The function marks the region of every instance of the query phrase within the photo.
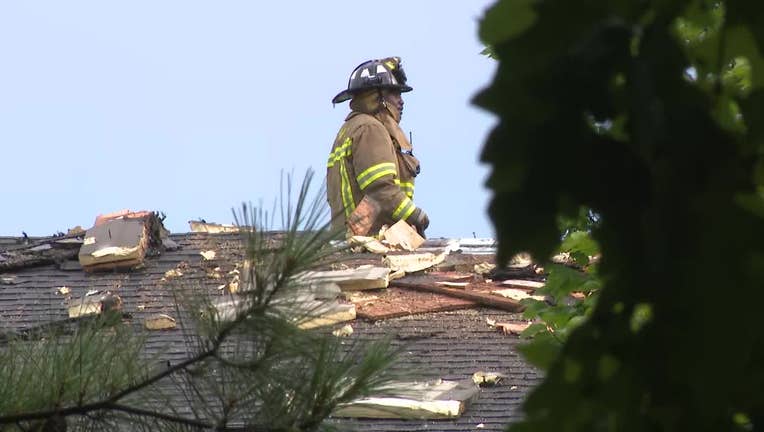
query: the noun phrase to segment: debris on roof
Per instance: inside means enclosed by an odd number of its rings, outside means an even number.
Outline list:
[[[473,308],[479,305],[476,302],[443,295],[400,288],[393,286],[379,293],[367,298],[349,298],[356,305],[358,317],[372,321],[376,321],[431,312],[442,312]]]
[[[88,293],[68,306],[68,314],[69,318],[79,318],[92,315],[97,315],[111,311],[120,311],[122,308],[122,299],[117,295],[108,291],[103,293],[97,291],[92,294]]]
[[[478,371],[473,374],[472,379],[474,383],[481,387],[485,387],[498,385],[503,379],[507,378],[507,375],[500,373],[496,372],[492,372]]]
[[[348,239],[348,243],[352,246],[362,247],[369,252],[377,254],[384,254],[390,252],[391,248],[382,243],[381,241],[374,237],[362,236],[356,235],[352,236]]]
[[[216,252],[213,250],[208,250],[204,251],[201,251],[200,254],[205,260],[214,260],[216,256]]]
[[[183,276],[183,272],[179,269],[178,268],[174,268],[169,270],[165,272],[163,278],[160,280],[165,281]]]
[[[474,267],[474,272],[479,275],[484,275],[489,273],[495,269],[496,265],[495,264],[483,262],[484,263],[476,264]]]
[[[329,326],[356,319],[356,313],[354,304],[342,303],[337,300],[291,299],[284,299],[272,302],[273,309],[292,319],[299,328],[308,330],[319,327]],[[213,305],[217,315],[217,319],[224,322],[233,320],[249,307],[251,303],[244,297],[236,297],[218,302]]]
[[[20,243],[13,245],[7,246],[4,250],[0,250],[0,272],[54,263],[59,263],[71,259],[75,259],[82,243],[82,237],[84,233],[79,232],[71,235],[58,235],[34,239],[27,237]]]
[[[519,301],[529,298],[536,300],[542,301],[546,300],[544,296],[532,295],[525,290],[512,288],[508,288],[506,289],[492,290],[491,293],[497,295]]]
[[[390,268],[370,265],[362,265],[354,269],[339,270],[319,271],[312,271],[304,273],[298,278],[307,283],[314,283],[318,282],[327,283],[332,282],[337,284],[344,291],[355,291],[382,288],[386,288],[389,284]]]
[[[452,381],[437,380],[425,382],[397,382],[390,385],[385,392],[342,405],[333,413],[334,417],[371,418],[426,419],[447,419],[461,416],[467,408],[478,396],[480,389],[472,380]]]
[[[354,331],[352,326],[350,324],[346,324],[340,328],[333,331],[332,332],[333,335],[339,337],[346,337],[352,335]]]
[[[387,249],[382,253],[341,253],[340,261],[323,265],[320,270],[300,275],[303,285],[273,300],[276,310],[292,318],[299,327],[333,334],[349,347],[357,341],[392,336],[390,343],[407,347],[401,355],[407,370],[425,365],[428,371],[447,380],[442,385],[467,380],[466,397],[432,393],[439,387],[430,383],[404,384],[421,391],[419,396],[390,392],[343,407],[350,423],[364,425],[353,430],[379,430],[378,424],[391,431],[426,430],[468,430],[483,422],[486,430],[498,431],[518,412],[521,397],[539,375],[515,355],[514,347],[519,338],[501,333],[516,334],[529,325],[518,316],[504,311],[519,311],[523,306],[515,299],[502,297],[491,291],[515,289],[534,297],[534,289],[543,285],[544,277],[530,260],[516,259],[512,267],[495,267],[493,241],[489,239],[428,239],[412,253],[383,240],[375,242]],[[182,361],[189,352],[181,331],[174,330],[180,323],[170,289],[187,284],[211,296],[220,319],[235,316],[251,288],[240,239],[230,226],[217,230],[211,224],[205,231],[167,236],[163,228],[159,230],[161,256],[148,251],[143,257],[143,265],[128,272],[85,273],[76,259],[85,236],[38,238],[0,238],[0,284],[0,321],[18,335],[44,334],[36,329],[51,325],[80,325],[80,320],[101,315],[104,311],[122,309],[122,320],[144,330],[152,341],[147,355],[160,355],[173,363]],[[473,380],[477,364],[484,371],[481,386],[490,385],[495,374],[506,373],[507,386],[484,387],[481,398]],[[48,260],[26,261],[11,274],[2,265],[20,251]],[[51,253],[67,249],[71,257],[63,260],[49,258]],[[405,418],[409,420],[359,420],[360,417]],[[117,221],[137,220],[127,213],[118,212]],[[109,223],[114,215],[99,218],[100,227]],[[491,329],[486,324],[486,316],[494,320]],[[233,295],[219,289],[226,285]],[[170,252],[170,241],[178,247]],[[416,421],[411,418],[438,419]]]
[[[310,312],[303,317],[297,320],[298,327],[305,330],[320,327],[329,326],[344,322],[351,321],[356,319],[356,310],[354,304],[341,303],[336,300],[334,301],[315,301],[302,305],[303,310],[308,309]]]
[[[544,283],[539,281],[527,280],[508,279],[501,281],[501,284],[504,285],[515,288],[536,290],[543,287]]]
[[[100,215],[96,218],[95,225],[87,231],[78,255],[79,261],[85,271],[89,272],[137,268],[141,266],[147,254],[152,254],[160,253],[163,247],[162,239],[164,228],[161,220],[156,213],[146,211],[134,212],[127,210],[117,212],[105,215]]]
[[[413,251],[420,247],[425,241],[412,226],[408,224],[405,220],[401,219],[383,232],[381,236],[393,247],[398,247],[407,251]]]
[[[513,322],[497,322],[491,319],[487,319],[486,322],[488,326],[500,330],[506,334],[512,334],[519,335],[528,328],[532,324],[529,322],[521,322],[517,323]]]
[[[353,235],[348,238],[348,243],[352,246],[360,247],[372,253],[379,254],[386,254],[392,251],[414,251],[420,247],[425,243],[425,239],[419,235],[413,227],[402,219],[391,226],[383,226],[378,235],[374,236],[358,235]]]
[[[166,314],[156,314],[148,317],[144,320],[144,325],[146,329],[151,330],[161,330],[174,329],[176,326],[176,320],[170,316]]]
[[[523,307],[518,300],[509,299],[494,295],[489,292],[482,290],[457,289],[440,286],[436,284],[419,282],[415,280],[411,281],[404,279],[395,281],[395,286],[414,290],[423,291],[455,297],[460,299],[467,300],[483,305],[513,312],[523,311]]]
[[[198,221],[188,221],[190,228],[191,232],[202,233],[220,234],[225,233],[236,233],[240,232],[240,228],[238,226],[229,224],[224,224],[208,223],[203,220]]]
[[[383,262],[394,271],[402,270],[407,273],[412,273],[421,271],[432,267],[443,262],[449,252],[444,252],[437,254],[429,252],[424,253],[415,253],[388,255],[384,258]]]

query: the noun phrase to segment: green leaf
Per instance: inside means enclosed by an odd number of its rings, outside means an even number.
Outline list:
[[[575,315],[573,309],[567,306],[555,306],[547,309],[539,314],[540,318],[545,321],[548,325],[554,329],[559,329],[564,327],[571,319]]]
[[[630,321],[630,328],[633,333],[637,333],[644,325],[648,323],[653,319],[652,306],[648,303],[639,303],[634,307]]]
[[[735,203],[739,206],[756,215],[763,219],[764,219],[764,192],[760,192],[756,193],[744,193],[738,194],[735,198]]]
[[[737,26],[727,30],[724,37],[725,43],[725,52],[726,58],[733,60],[739,57],[745,58],[749,63],[752,70],[751,77],[751,89],[754,90],[764,86],[764,59],[761,54],[761,47],[758,47],[751,30],[742,26]]]
[[[539,316],[540,313],[545,310],[549,307],[545,301],[538,300],[531,298],[527,298],[520,301],[520,304],[525,307],[523,315],[527,319],[533,319]]]
[[[480,54],[495,60],[498,59],[497,55],[495,51],[492,46],[486,46],[480,53]]]
[[[620,367],[620,362],[617,358],[612,355],[608,354],[604,354],[599,358],[598,365],[598,376],[600,380],[605,381],[609,380],[618,370]]]
[[[735,57],[730,63],[728,68],[722,73],[722,83],[725,89],[734,94],[741,96],[745,96],[750,92],[752,79],[752,70],[751,65],[746,57]]]
[[[518,36],[533,26],[537,18],[537,15],[533,7],[537,0],[501,0],[488,10],[480,23],[479,37],[484,44],[493,45]]]
[[[534,323],[527,328],[519,335],[523,338],[529,339],[534,337],[540,333],[543,333],[548,331],[546,324],[540,323]]]
[[[562,345],[550,333],[540,333],[530,342],[517,346],[520,352],[529,363],[544,370],[548,369],[559,353]]]
[[[577,361],[570,358],[565,358],[563,364],[563,378],[566,382],[573,383],[579,380],[583,369],[582,365]]]
[[[740,134],[745,132],[746,128],[741,114],[739,106],[736,100],[727,94],[724,94],[716,100],[713,112],[713,116],[719,125],[726,130]],[[740,92],[746,91],[744,89],[750,86],[750,84],[742,84],[739,91]]]
[[[547,293],[553,297],[558,302],[571,293],[575,291],[580,291],[582,287],[589,279],[588,275],[579,271],[560,265],[556,265],[549,266],[550,272],[544,287],[540,292]]]
[[[570,255],[577,264],[581,266],[585,266],[588,265],[589,261],[589,257],[586,253],[579,251],[573,251],[569,253],[571,254]]]
[[[583,231],[573,231],[567,235],[562,244],[560,249],[564,252],[579,252],[588,256],[592,256],[598,254],[600,249],[596,241],[592,238],[590,233]]]

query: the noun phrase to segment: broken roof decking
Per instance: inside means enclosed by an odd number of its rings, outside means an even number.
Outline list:
[[[398,367],[405,368],[416,367],[436,377],[451,380],[467,379],[476,371],[491,371],[504,373],[508,376],[499,386],[483,388],[479,396],[461,417],[453,420],[407,420],[379,419],[347,420],[355,431],[467,431],[474,430],[499,431],[512,421],[520,418],[520,405],[524,396],[531,387],[539,382],[540,373],[526,364],[520,357],[515,348],[519,338],[502,335],[486,325],[486,319],[507,320],[514,315],[482,308],[449,312],[429,313],[374,322],[359,321],[353,324],[355,330],[350,339],[376,339],[391,335],[395,345],[404,347]],[[483,424],[483,428],[475,429],[478,424]]]
[[[355,431],[418,431],[502,430],[505,425],[520,415],[519,406],[528,389],[539,381],[539,373],[521,360],[514,348],[519,339],[498,332],[486,324],[486,318],[502,321],[518,320],[520,316],[489,309],[474,309],[423,314],[373,322],[358,320],[351,323],[355,331],[347,340],[374,339],[392,336],[392,344],[405,347],[397,367],[408,370],[419,368],[431,378],[462,380],[479,371],[499,372],[509,376],[500,386],[483,389],[477,399],[460,418],[451,420],[398,420],[386,419],[350,420],[331,420],[351,425]],[[66,296],[59,293],[58,288],[66,286],[72,299],[81,298],[88,290],[115,291],[124,301],[123,311],[131,315],[134,325],[141,325],[147,317],[160,313],[176,316],[172,286],[179,284],[223,298],[228,295],[217,288],[226,281],[208,276],[209,270],[219,266],[224,277],[243,257],[239,234],[189,233],[170,236],[181,246],[180,250],[168,251],[146,260],[145,268],[129,272],[115,272],[88,274],[81,270],[60,270],[54,265],[27,268],[0,274],[13,282],[0,285],[0,330],[18,332],[67,319]],[[162,353],[158,361],[176,363],[188,357],[189,351],[181,330],[149,331],[146,347],[147,354]],[[471,269],[474,264],[485,261],[486,255],[454,254],[450,266]],[[379,260],[378,256],[362,254],[353,256],[348,265],[368,259]],[[208,262],[199,253],[206,250],[217,250],[217,258]],[[184,275],[167,279],[166,272],[180,268]],[[482,423],[483,429],[474,429]]]

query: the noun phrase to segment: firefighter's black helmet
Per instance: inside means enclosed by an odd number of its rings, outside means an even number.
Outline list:
[[[370,60],[363,63],[356,67],[351,74],[349,79],[347,88],[336,95],[332,100],[334,104],[346,101],[352,98],[355,93],[374,88],[385,88],[398,90],[402,92],[412,91],[412,87],[406,85],[406,75],[402,67],[401,59],[398,57],[389,57],[381,60]]]

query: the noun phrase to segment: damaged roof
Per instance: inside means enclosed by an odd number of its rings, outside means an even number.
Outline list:
[[[398,280],[388,281],[387,288],[345,293],[355,307],[348,340],[376,340],[392,336],[393,344],[403,348],[398,367],[407,370],[422,370],[427,377],[458,381],[471,378],[476,371],[495,372],[506,375],[500,385],[482,388],[478,396],[460,417],[441,420],[367,419],[331,419],[360,431],[452,431],[475,430],[498,431],[520,416],[520,405],[524,396],[541,378],[540,372],[523,361],[515,349],[519,337],[498,330],[505,328],[491,323],[522,323],[522,317],[510,306],[519,302],[496,295],[490,291],[514,285],[488,281],[477,273],[481,265],[490,267],[493,259],[491,242],[482,240],[457,242],[445,239],[427,240],[419,252],[454,250],[437,265]],[[190,355],[183,333],[170,323],[176,311],[172,287],[177,284],[225,299],[229,294],[236,270],[244,257],[240,235],[224,231],[166,235],[173,247],[145,258],[138,267],[127,271],[86,272],[77,264],[76,255],[59,256],[45,261],[35,260],[24,266],[8,266],[10,253],[52,239],[0,238],[0,261],[0,331],[24,334],[58,323],[66,323],[73,317],[71,307],[82,303],[87,294],[114,293],[119,296],[125,317],[138,325],[152,323],[167,330],[149,332],[146,348],[148,356],[159,355],[159,362],[178,363]],[[382,256],[364,252],[354,254],[345,261],[348,268],[382,263]],[[526,266],[519,266],[518,274],[531,282],[540,279]],[[486,307],[485,298],[495,298],[498,306]],[[52,242],[78,237],[66,235]],[[65,250],[71,247],[58,245],[51,248]]]

